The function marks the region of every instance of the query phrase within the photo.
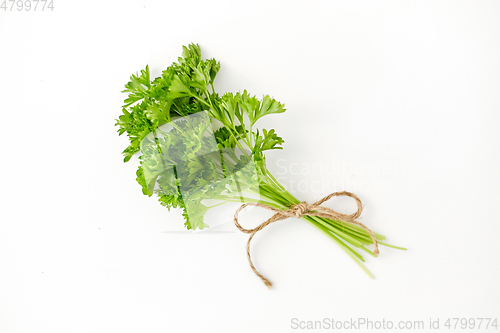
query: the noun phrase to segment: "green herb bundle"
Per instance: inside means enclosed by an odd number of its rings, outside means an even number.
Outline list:
[[[204,221],[206,211],[220,204],[208,205],[207,198],[222,202],[258,202],[274,208],[285,210],[301,202],[285,189],[267,169],[264,152],[268,150],[281,149],[284,141],[274,130],[256,128],[257,121],[263,116],[285,112],[284,105],[267,95],[261,98],[254,97],[246,91],[220,95],[215,92],[214,81],[221,64],[214,59],[202,59],[199,45],[191,44],[187,47],[183,46],[182,57],[162,72],[161,76],[151,80],[148,66],[138,74],[132,75],[123,92],[128,94],[117,123],[119,136],[126,132],[131,143],[123,152],[125,163],[135,154],[140,153],[136,180],[141,186],[144,194],[150,196],[156,194],[160,203],[167,208],[182,208],[186,229],[203,229],[209,226]],[[367,246],[374,242],[366,230],[356,225],[337,220],[315,216],[302,216],[302,218],[338,244],[368,275],[373,276],[363,265],[364,260],[357,249],[377,257]],[[383,242],[384,236],[373,232],[379,244],[396,248],[403,249]]]

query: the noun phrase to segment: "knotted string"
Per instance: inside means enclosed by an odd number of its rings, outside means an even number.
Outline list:
[[[305,215],[332,219],[354,224],[363,228],[368,232],[372,239],[374,244],[374,254],[379,255],[378,243],[372,231],[363,224],[355,220],[361,215],[362,209],[362,204],[360,199],[355,195],[347,191],[331,193],[320,200],[310,205],[305,202],[299,203],[286,210],[279,209],[260,203],[245,203],[236,210],[234,217],[234,222],[237,228],[242,232],[250,235],[246,247],[247,255],[250,266],[253,271],[264,283],[269,289],[273,285],[268,279],[258,272],[252,262],[250,252],[250,243],[256,233],[272,223],[292,217],[300,218]],[[255,228],[251,229],[246,229],[241,226],[238,221],[238,215],[246,206],[252,206],[261,207],[276,212],[273,216]],[[331,209],[320,205],[335,196],[347,196],[355,199],[358,208],[356,212],[350,215],[339,213]]]

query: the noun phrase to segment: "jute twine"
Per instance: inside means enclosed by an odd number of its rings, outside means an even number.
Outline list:
[[[256,269],[252,262],[250,252],[250,245],[251,241],[257,232],[260,231],[270,224],[282,220],[292,217],[300,218],[303,216],[315,216],[337,220],[357,225],[365,229],[370,235],[374,244],[374,254],[379,254],[378,243],[372,231],[363,224],[355,220],[361,215],[362,209],[362,204],[360,199],[352,193],[346,191],[330,193],[320,200],[310,205],[306,202],[302,202],[293,206],[287,210],[277,209],[261,203],[245,203],[236,210],[234,217],[234,222],[237,228],[242,232],[250,235],[246,247],[247,255],[250,266],[253,271],[264,283],[269,289],[273,284],[260,273]],[[238,221],[238,215],[246,206],[252,206],[261,207],[276,212],[273,216],[255,228],[251,229],[246,229],[241,226]],[[357,206],[357,211],[349,215],[337,212],[329,208],[320,206],[324,202],[329,200],[335,196],[347,196],[355,199]]]

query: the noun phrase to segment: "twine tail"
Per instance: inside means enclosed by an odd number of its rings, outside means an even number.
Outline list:
[[[247,252],[247,256],[249,263],[250,266],[253,271],[263,282],[270,290],[272,286],[272,282],[270,281],[259,272],[257,270],[253,264],[250,253],[250,244],[252,239],[255,234],[254,232],[249,238],[247,242],[246,250]]]
[[[255,267],[252,261],[250,251],[250,244],[253,238],[256,233],[264,228],[268,225],[274,222],[285,219],[289,217],[286,212],[284,214],[281,210],[270,207],[269,206],[257,203],[247,203],[239,207],[234,216],[234,222],[237,228],[241,231],[245,233],[250,234],[246,247],[247,256],[250,266],[252,270],[263,282],[270,290],[272,286],[272,282],[262,275]],[[276,212],[273,216],[253,229],[246,229],[241,226],[238,221],[238,215],[240,211],[249,205],[266,208]]]

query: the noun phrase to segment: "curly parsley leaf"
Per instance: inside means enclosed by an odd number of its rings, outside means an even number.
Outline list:
[[[241,93],[227,93],[220,97],[214,90],[213,84],[216,76],[220,69],[220,63],[213,59],[202,59],[200,48],[196,43],[183,48],[182,56],[152,81],[148,65],[137,74],[131,76],[123,91],[128,94],[124,102],[121,115],[116,122],[119,135],[126,133],[130,141],[129,145],[123,152],[125,162],[140,150],[142,154],[139,159],[140,163],[136,179],[145,195],[151,196],[156,193],[160,204],[168,208],[183,208],[187,229],[200,229],[206,227],[203,221],[204,216],[208,208],[201,201],[208,198],[231,198],[246,188],[258,187],[262,178],[247,168],[250,162],[263,176],[266,171],[263,150],[280,149],[283,140],[272,131],[253,129],[257,120],[266,115],[285,111],[284,105],[267,95],[260,99],[249,94],[246,90]],[[167,135],[162,136],[158,130],[163,124],[167,124],[180,117],[185,117],[205,110],[213,120],[221,123],[222,127],[212,132],[212,139],[203,135],[207,127],[195,121],[189,122],[185,130],[174,129]],[[150,141],[150,146],[141,145],[144,140],[151,140],[153,134],[155,142]],[[237,174],[245,181],[238,181],[229,176]],[[216,147],[211,147],[211,140],[215,140]],[[176,166],[175,172],[167,171]],[[220,152],[210,153],[216,149]]]

